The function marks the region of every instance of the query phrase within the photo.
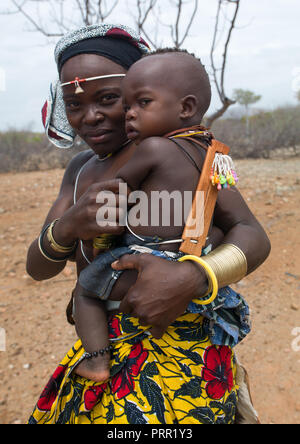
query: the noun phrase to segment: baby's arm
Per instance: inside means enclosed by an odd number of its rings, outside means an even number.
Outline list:
[[[106,310],[101,300],[88,297],[88,294],[78,283],[74,292],[74,314],[76,331],[82,342],[83,347],[87,353],[99,352],[99,350],[106,350],[109,346]],[[109,370],[109,364],[110,354],[107,350],[102,354],[100,353],[90,359],[84,359],[74,370],[76,374],[91,380],[98,382],[103,382],[108,379],[110,375]]]
[[[141,142],[132,156],[129,160],[118,172],[116,178],[120,178],[126,182],[129,188],[133,191],[140,189],[140,186],[145,179],[158,164],[162,157],[161,152],[163,148],[163,144],[167,142],[166,139],[159,137],[151,137]]]

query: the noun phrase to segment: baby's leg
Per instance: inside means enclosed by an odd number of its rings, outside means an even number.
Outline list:
[[[109,368],[110,354],[108,350],[109,345],[106,310],[101,300],[91,298],[85,293],[84,289],[77,284],[74,294],[75,312],[75,320],[76,330],[84,348],[87,353],[96,355],[89,359],[85,358],[75,369],[74,372],[79,375],[88,379],[98,382],[104,382],[109,378],[110,374]]]

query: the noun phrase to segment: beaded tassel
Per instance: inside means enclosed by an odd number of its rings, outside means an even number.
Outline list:
[[[232,160],[230,156],[216,153],[211,172],[211,180],[213,185],[217,185],[217,189],[220,190],[224,188],[230,188],[230,186],[235,186],[239,180],[235,171],[234,165]]]

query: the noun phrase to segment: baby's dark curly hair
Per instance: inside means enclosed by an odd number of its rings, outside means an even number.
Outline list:
[[[143,55],[143,59],[155,56],[182,55],[187,57],[185,60],[184,66],[188,69],[184,71],[185,76],[185,80],[190,79],[195,79],[190,83],[191,87],[191,91],[198,96],[199,100],[200,113],[202,118],[206,111],[207,111],[211,101],[211,87],[209,77],[205,68],[200,58],[185,49],[180,49],[173,47],[164,47],[166,48],[161,48],[147,54]],[[193,69],[197,75],[193,77],[192,74]]]
[[[166,47],[164,48],[159,48],[151,52],[145,54],[144,53],[142,57],[148,57],[148,56],[164,54],[171,53],[181,53],[189,55],[193,57],[197,60],[202,63],[200,58],[198,58],[195,54],[188,51],[189,50],[173,47]]]

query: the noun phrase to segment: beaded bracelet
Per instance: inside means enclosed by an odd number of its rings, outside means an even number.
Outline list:
[[[96,358],[100,355],[102,356],[106,353],[108,353],[112,350],[112,346],[108,346],[108,347],[101,349],[97,351],[91,353],[85,352],[83,357],[89,360],[89,359]]]

